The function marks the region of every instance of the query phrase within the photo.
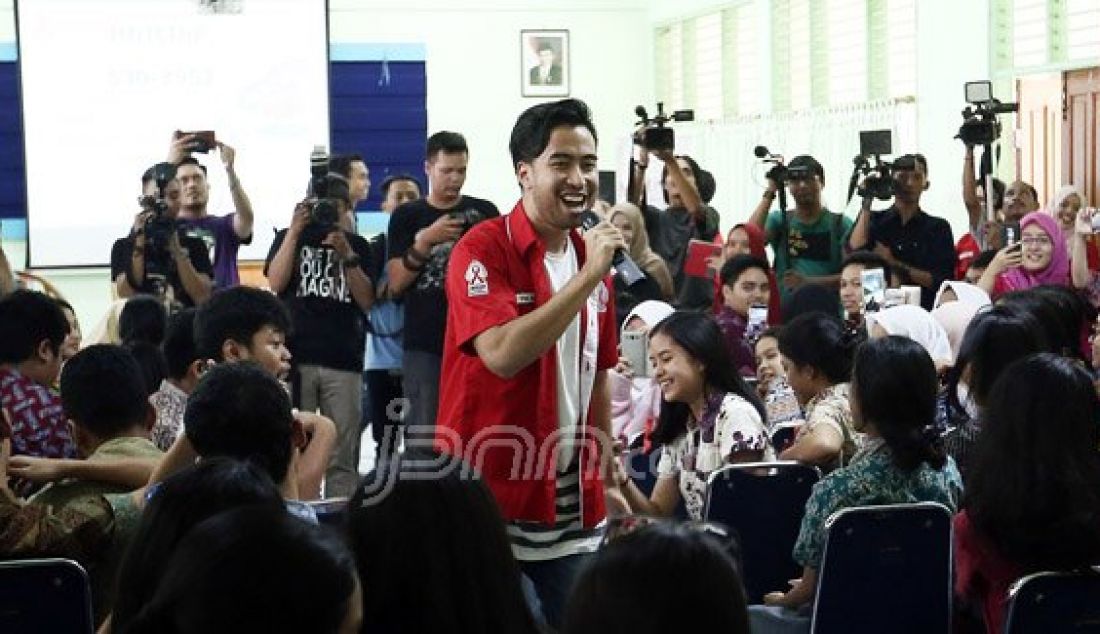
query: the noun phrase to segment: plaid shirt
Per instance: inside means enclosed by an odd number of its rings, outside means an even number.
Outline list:
[[[68,422],[63,413],[60,397],[49,388],[34,381],[12,368],[0,369],[0,408],[10,426],[12,442],[12,454],[52,458],[71,458],[76,456],[76,449],[68,427]]]

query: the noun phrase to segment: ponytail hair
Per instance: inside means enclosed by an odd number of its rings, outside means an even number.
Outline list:
[[[779,335],[779,348],[784,357],[801,367],[810,366],[826,377],[831,385],[848,382],[851,378],[853,359],[856,351],[865,340],[863,333],[847,328],[839,317],[821,312],[812,312],[797,316],[784,326]]]
[[[894,335],[866,342],[856,355],[853,373],[852,390],[858,404],[859,413],[864,422],[871,423],[890,449],[895,465],[904,472],[911,472],[925,462],[935,469],[943,468],[947,458],[934,423],[938,390],[938,381],[935,366],[927,351],[919,344],[907,338]]]

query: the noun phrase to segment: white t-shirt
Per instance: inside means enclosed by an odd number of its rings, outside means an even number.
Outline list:
[[[581,417],[580,370],[580,317],[579,312],[572,320],[556,343],[557,365],[557,382],[558,425],[560,433],[558,460],[558,470],[565,470],[572,460],[575,452],[574,435]],[[554,293],[558,293],[578,272],[576,254],[571,240],[566,240],[567,247],[564,252],[553,254],[548,251],[544,259],[545,265]]]

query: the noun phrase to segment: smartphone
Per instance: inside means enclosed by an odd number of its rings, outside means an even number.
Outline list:
[[[621,341],[622,354],[631,364],[635,377],[647,377],[651,376],[648,354],[648,335],[643,332],[624,332]]]
[[[1002,228],[1002,244],[1006,247],[1013,246],[1019,242],[1021,234],[1020,223],[1007,223]]]
[[[886,289],[887,285],[884,270],[880,269],[870,269],[861,272],[862,300],[864,313],[869,313],[876,312],[884,307],[886,298]]]
[[[0,584],[5,590],[0,597],[0,631],[9,632],[92,632],[94,627],[88,577],[83,568],[74,561],[62,559],[34,559],[0,562]]]
[[[766,323],[768,312],[768,307],[763,305],[754,305],[749,308],[748,315],[748,327],[759,326]]]
[[[190,132],[178,132],[179,136],[196,136],[195,140],[187,147],[188,151],[200,153],[207,153],[217,145],[215,131],[192,131]]]

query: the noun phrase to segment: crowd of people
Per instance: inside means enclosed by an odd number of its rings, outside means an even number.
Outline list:
[[[930,166],[920,153],[896,160],[891,206],[875,211],[868,191],[855,219],[822,206],[825,168],[810,155],[790,160],[785,183],[769,179],[758,205],[724,235],[711,201],[717,180],[691,157],[635,144],[629,201],[598,203],[597,132],[586,104],[570,99],[530,107],[517,118],[509,146],[521,195],[509,214],[463,191],[470,154],[462,134],[439,131],[425,142],[426,188],[415,175],[392,175],[381,184],[388,229],[368,240],[357,233],[355,211],[372,184],[362,155],[332,156],[323,191],[298,203],[271,247],[264,269],[270,289],[240,285],[236,250],[251,239],[254,213],[234,169],[236,150],[217,143],[236,209],[223,217],[208,214],[207,167],[194,157],[196,137],[173,133],[168,159],[142,174],[142,212],[112,250],[111,282],[121,301],[101,331],[83,341],[73,310],[46,281],[48,293],[21,289],[0,257],[0,557],[64,556],[89,570],[96,622],[102,632],[318,631],[323,632],[654,632],[695,627],[735,632],[807,631],[830,515],[849,507],[927,501],[954,512],[956,622],[998,633],[1010,583],[1028,572],[1100,564],[1100,435],[1095,327],[1100,300],[1100,259],[1085,196],[1067,186],[1041,211],[1034,187],[995,180],[987,197],[974,173],[972,148],[965,147],[961,199],[971,231],[956,242],[946,221],[920,208]],[[804,572],[789,588],[773,588],[761,605],[746,606],[735,537],[706,522],[707,479],[726,464],[797,461],[820,470],[790,554]],[[663,207],[645,198],[645,171],[653,157],[662,163]],[[377,448],[373,471],[358,473],[362,436],[369,425]],[[626,257],[645,273],[638,283],[617,273]],[[626,455],[647,455],[653,473],[634,473]],[[774,207],[783,186],[794,208]],[[579,230],[590,208],[600,219]]]

